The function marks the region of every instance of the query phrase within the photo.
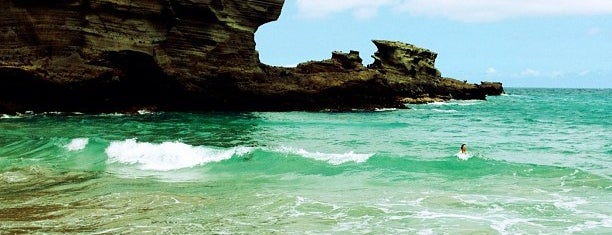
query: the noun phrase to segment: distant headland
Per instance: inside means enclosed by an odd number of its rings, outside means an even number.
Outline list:
[[[260,62],[255,46],[254,34],[261,25],[278,19],[285,0],[201,0],[187,1],[167,0],[163,1],[153,0],[26,1],[0,0],[0,78],[0,113],[57,111],[74,112],[128,112],[142,109],[176,111],[214,110],[231,111],[341,110],[387,108],[401,108],[406,103],[416,103],[455,99],[485,99],[487,95],[498,95],[503,93],[502,83],[486,82],[475,84],[443,77],[435,65],[437,53],[402,42],[379,40],[373,41],[378,50],[373,56],[375,62],[364,67],[358,51],[334,52],[329,60],[305,62],[293,68],[269,66]]]

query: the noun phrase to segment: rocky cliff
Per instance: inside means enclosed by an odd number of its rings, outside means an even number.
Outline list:
[[[431,98],[484,99],[487,94],[496,94],[502,91],[501,84],[474,85],[442,77],[434,66],[436,54],[404,43],[385,41],[373,41],[379,50],[374,56],[374,65],[364,66],[358,52],[334,52],[329,60],[301,64],[295,68],[272,67],[260,63],[255,47],[254,34],[258,27],[279,17],[284,0],[87,0],[0,0],[0,113],[35,111],[71,111],[90,112],[127,111],[144,108],[168,110],[296,110],[401,107],[403,102],[411,102]]]

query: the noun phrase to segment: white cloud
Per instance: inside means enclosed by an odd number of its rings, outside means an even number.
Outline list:
[[[486,72],[487,75],[492,75],[497,73],[497,70],[495,68],[491,67],[487,69]]]
[[[377,13],[377,8],[359,8],[354,11],[353,14],[356,18],[362,19],[366,19],[373,18]]]
[[[349,11],[357,18],[365,19],[375,17],[380,7],[393,5],[399,2],[396,0],[380,0],[376,1],[368,0],[297,0],[298,11],[300,16],[308,18],[320,18],[339,13]]]
[[[541,75],[541,72],[533,69],[527,69],[523,71],[519,74],[522,76],[529,77],[536,77]]]
[[[405,12],[417,16],[438,17],[467,22],[488,22],[514,18],[548,16],[562,16],[591,15],[612,14],[612,0],[377,0],[296,0],[300,15],[309,18],[319,18],[343,12],[352,12],[356,18],[370,18],[375,16],[380,8],[385,7],[401,12]]]

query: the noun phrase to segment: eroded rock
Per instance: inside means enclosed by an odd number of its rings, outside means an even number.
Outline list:
[[[377,46],[378,50],[372,57],[375,59],[373,64],[369,66],[371,68],[386,71],[394,72],[411,76],[426,75],[440,77],[441,73],[435,67],[435,61],[437,57],[437,53],[409,44],[400,42],[383,40],[373,40],[374,44]]]

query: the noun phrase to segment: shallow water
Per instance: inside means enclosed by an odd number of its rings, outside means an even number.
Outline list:
[[[227,233],[334,234],[338,233],[411,234],[612,234],[612,90],[544,89],[508,89],[508,95],[492,97],[487,101],[457,101],[412,106],[407,110],[383,110],[379,112],[195,113],[145,113],[137,115],[28,114],[0,117],[0,230],[8,233],[31,232],[54,233]],[[462,142],[468,144],[471,158],[461,161],[456,155]]]

